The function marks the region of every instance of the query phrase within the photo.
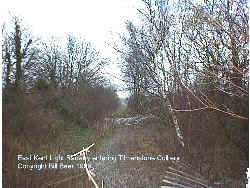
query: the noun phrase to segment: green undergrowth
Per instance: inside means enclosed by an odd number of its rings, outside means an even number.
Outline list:
[[[93,149],[90,151],[95,151],[96,148],[101,144],[104,139],[112,136],[113,131],[112,129],[108,130],[101,134],[99,131],[94,128],[84,128],[76,126],[77,127],[70,127],[64,130],[60,137],[59,137],[57,141],[62,142],[64,142],[63,146],[67,152],[76,152],[81,150],[83,148],[81,147],[86,147],[94,143],[95,145]]]

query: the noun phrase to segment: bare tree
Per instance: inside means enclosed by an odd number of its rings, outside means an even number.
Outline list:
[[[10,83],[11,82],[15,82],[15,86],[18,87],[22,87],[19,85],[23,85],[25,81],[25,66],[29,66],[32,62],[35,51],[34,52],[33,45],[35,44],[36,40],[32,37],[30,32],[25,28],[21,21],[21,19],[16,16],[12,17],[13,24],[12,29],[7,29],[4,25],[2,32],[4,37],[3,38],[3,64],[4,64],[3,68],[6,72],[5,77],[4,79],[6,83],[6,87],[8,87]]]
[[[10,77],[11,69],[13,65],[13,63],[11,57],[12,52],[11,51],[11,40],[9,35],[7,31],[6,30],[6,24],[3,24],[2,29],[2,34],[3,38],[2,45],[2,51],[3,69],[3,80],[5,80],[5,87],[8,88],[10,83]]]
[[[68,37],[67,50],[66,55],[64,60],[65,62],[65,67],[67,78],[66,78],[68,83],[73,84],[70,86],[77,88],[79,85],[84,84],[90,85],[98,82],[102,80],[103,80],[103,78],[100,73],[101,73],[101,69],[107,62],[99,56],[99,52],[98,52],[92,47],[90,43],[82,39],[69,35]]]
[[[151,94],[159,97],[167,110],[170,118],[172,118],[172,122],[175,127],[177,132],[178,138],[181,144],[184,145],[183,138],[180,128],[179,122],[173,110],[173,106],[170,101],[168,93],[171,87],[176,91],[178,86],[177,83],[179,83],[177,75],[177,69],[174,50],[170,50],[169,46],[175,44],[175,40],[172,44],[165,39],[169,36],[169,27],[173,24],[169,21],[172,16],[166,17],[161,14],[157,14],[158,8],[159,8],[157,4],[154,6],[153,2],[148,1],[144,1],[146,8],[143,12],[141,9],[140,13],[146,18],[145,26],[141,29],[134,29],[132,23],[128,24],[128,30],[131,37],[127,41],[123,40],[125,45],[131,50],[127,54],[127,58],[125,58],[127,73],[130,73],[128,76],[137,84],[135,88],[137,88],[148,95]],[[168,67],[170,67],[171,71],[168,71]]]
[[[195,5],[189,2],[189,5],[193,14],[192,20],[187,20],[190,25],[186,27],[187,31],[184,34],[189,42],[189,46],[193,49],[194,58],[190,67],[194,70],[204,86],[207,86],[208,89],[199,90],[203,97],[196,97],[203,104],[203,108],[209,108],[232,116],[236,118],[245,119],[249,118],[240,113],[234,111],[232,107],[221,104],[207,95],[207,92],[214,94],[216,93],[224,93],[225,96],[229,96],[237,100],[245,100],[248,96],[248,90],[249,86],[248,79],[248,64],[249,66],[248,57],[249,52],[248,45],[249,38],[248,31],[248,19],[247,4],[242,1],[235,1],[230,0],[226,1],[207,1],[201,5]],[[185,86],[187,90],[195,96],[194,90]]]

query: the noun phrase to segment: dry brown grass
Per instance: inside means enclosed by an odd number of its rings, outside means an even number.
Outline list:
[[[85,172],[84,174],[81,169],[64,170],[60,169],[50,169],[46,168],[41,170],[17,169],[18,162],[17,157],[18,154],[28,155],[31,154],[36,154],[40,156],[47,155],[55,155],[59,154],[66,155],[72,153],[82,145],[87,145],[94,142],[100,142],[102,136],[106,136],[105,133],[106,128],[104,129],[97,129],[93,127],[86,128],[86,122],[81,122],[71,121],[69,112],[71,107],[67,102],[63,103],[67,98],[61,98],[60,90],[47,93],[42,93],[36,92],[28,94],[23,93],[19,93],[14,89],[5,90],[3,98],[3,187],[58,187],[62,188],[67,187],[80,187],[91,186],[91,185]],[[30,161],[22,161],[24,165],[32,162]],[[63,181],[71,176],[75,176],[73,178]],[[56,161],[44,161],[44,163],[54,162]],[[53,183],[62,181],[61,183],[53,184]],[[96,131],[104,131],[99,133]],[[64,111],[61,110],[65,107]]]

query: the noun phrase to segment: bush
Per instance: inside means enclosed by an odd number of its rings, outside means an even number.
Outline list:
[[[72,101],[73,115],[75,119],[79,121],[88,122],[90,126],[94,124],[96,121],[101,120],[108,116],[113,112],[119,107],[119,99],[115,91],[110,88],[105,88],[101,86],[96,86],[98,87],[94,87],[82,88],[78,93],[74,94],[74,100]]]
[[[34,87],[35,88],[41,91],[45,91],[51,89],[51,86],[45,78],[40,78],[42,79],[37,80]]]

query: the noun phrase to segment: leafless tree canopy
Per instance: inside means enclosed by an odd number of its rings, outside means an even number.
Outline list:
[[[129,85],[134,94],[138,93],[151,94],[159,96],[163,96],[170,91],[179,92],[186,90],[197,98],[204,108],[208,108],[226,113],[237,118],[248,119],[244,115],[233,111],[230,106],[224,106],[218,103],[207,95],[208,93],[215,94],[216,92],[222,94],[238,99],[248,98],[248,14],[247,3],[242,1],[238,2],[234,1],[208,1],[198,4],[194,4],[190,1],[180,1],[176,4],[161,4],[160,1],[144,1],[145,5],[145,10],[138,10],[145,18],[143,26],[135,26],[132,22],[127,22],[127,27],[128,35],[122,38],[126,50],[123,50],[122,55],[124,62],[122,68]],[[204,97],[196,96],[198,92]]]

